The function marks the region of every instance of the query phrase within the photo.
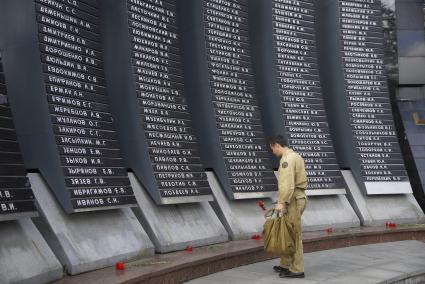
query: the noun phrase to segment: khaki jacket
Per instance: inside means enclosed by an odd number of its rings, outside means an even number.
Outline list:
[[[301,198],[305,198],[305,190],[308,184],[304,161],[302,157],[291,149],[285,155],[281,157],[280,162],[278,173],[278,179],[279,203],[284,204],[288,204],[292,201],[294,197],[297,199]]]

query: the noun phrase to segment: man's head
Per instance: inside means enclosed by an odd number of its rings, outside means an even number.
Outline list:
[[[268,140],[270,148],[275,156],[280,157],[282,156],[288,146],[288,144],[285,139],[282,135],[277,135],[272,137]]]

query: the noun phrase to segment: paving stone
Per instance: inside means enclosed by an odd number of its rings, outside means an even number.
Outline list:
[[[351,247],[317,252],[305,254],[306,279],[291,279],[279,278],[277,273],[272,271],[272,266],[279,263],[278,259],[244,266],[214,274],[187,282],[191,284],[227,283],[244,284],[288,283],[301,284],[317,284],[321,283],[334,284],[357,284],[382,283],[388,280],[398,280],[403,279],[408,275],[416,275],[420,272],[425,273],[425,243],[417,241],[403,241],[397,242]]]
[[[353,275],[348,275],[344,276],[341,276],[337,278],[333,279],[329,279],[318,283],[323,284],[321,283],[332,284],[375,284],[380,282],[380,280],[375,278],[371,278],[367,276]]]
[[[368,268],[360,270],[355,271],[356,274],[369,277],[372,278],[377,278],[383,280],[391,279],[396,277],[400,275],[400,273],[396,271],[389,269],[385,269],[381,268],[371,267],[372,268]]]

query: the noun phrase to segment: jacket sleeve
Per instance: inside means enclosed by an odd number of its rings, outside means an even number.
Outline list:
[[[282,164],[281,166],[281,170],[279,174],[278,182],[279,198],[279,203],[284,204],[289,204],[291,200],[294,193],[295,187],[295,173],[296,175],[295,167],[296,169],[295,161],[292,159],[288,159],[287,165],[285,168]]]

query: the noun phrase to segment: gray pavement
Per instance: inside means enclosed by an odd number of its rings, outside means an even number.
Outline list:
[[[305,254],[305,268],[306,278],[302,279],[283,279],[279,278],[278,274],[272,271],[272,266],[278,264],[278,260],[268,261],[244,266],[214,274],[187,282],[191,284],[229,283],[236,284],[285,283],[308,284],[322,283],[355,284],[382,283],[392,283],[402,279],[423,274],[422,279],[413,283],[425,283],[425,243],[417,241],[402,241],[387,243],[359,246],[316,252]]]

